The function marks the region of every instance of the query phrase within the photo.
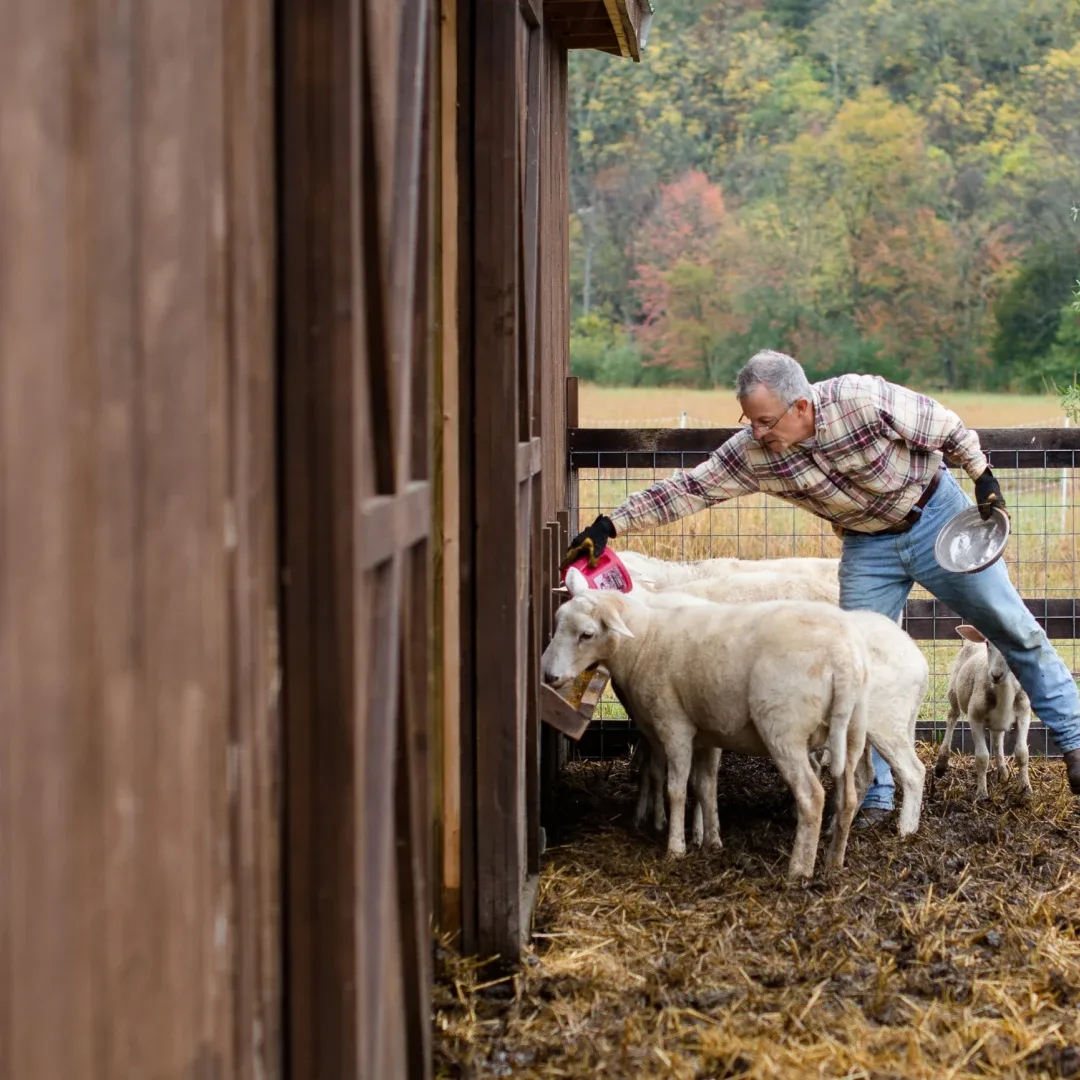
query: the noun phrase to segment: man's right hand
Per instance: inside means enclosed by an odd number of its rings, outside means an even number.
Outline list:
[[[975,499],[981,518],[986,521],[991,515],[994,509],[998,508],[1008,513],[1005,507],[1005,501],[999,484],[988,466],[975,483]]]
[[[617,535],[614,525],[607,516],[601,514],[584,530],[573,538],[560,565],[560,570],[564,570],[571,564],[587,554],[589,558],[588,568],[594,569],[609,540]]]

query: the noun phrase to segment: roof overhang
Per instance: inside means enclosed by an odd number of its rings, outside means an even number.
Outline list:
[[[543,0],[544,24],[559,35],[568,49],[594,49],[640,62],[652,19],[653,9],[650,0]]]

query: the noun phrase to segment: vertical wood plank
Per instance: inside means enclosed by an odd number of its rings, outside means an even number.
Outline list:
[[[509,88],[516,87],[517,27],[520,17],[515,5],[477,0],[474,44],[475,84],[473,161],[474,223],[475,477],[476,577],[476,754],[478,949],[514,962],[520,951],[522,889],[526,866],[521,843],[523,751],[518,692],[519,674],[525,659],[519,648],[516,559],[506,553],[518,551],[518,541],[509,542],[508,529],[520,534],[516,456],[518,327],[518,202],[506,193],[517,191],[518,161],[517,103]]]
[[[458,103],[461,119],[457,127],[458,209],[458,246],[459,316],[458,389],[460,416],[459,433],[460,504],[469,527],[460,532],[460,682],[461,900],[461,945],[466,954],[477,952],[479,931],[477,788],[477,687],[476,594],[479,577],[474,513],[477,487],[475,435],[471,421],[475,416],[476,392],[476,355],[475,340],[476,310],[475,227],[477,221],[474,160],[475,108],[477,90],[476,39],[478,21],[475,0],[460,0],[457,9],[458,28],[457,39]]]
[[[438,808],[440,843],[440,891],[437,920],[444,932],[461,932],[461,732],[460,543],[461,509],[458,382],[458,221],[457,136],[458,111],[457,18],[458,0],[440,0],[439,68],[437,273],[440,285],[437,321],[439,332],[435,390],[434,520],[438,531],[433,585],[436,601],[435,623],[438,633],[436,716],[440,724],[440,804]]]
[[[98,611],[96,647],[99,677],[97,698],[104,743],[102,786],[109,794],[103,806],[104,851],[101,870],[103,968],[101,974],[101,1004],[108,1028],[102,1066],[105,1076],[149,1075],[155,1067],[156,1046],[147,1036],[151,1028],[155,975],[144,962],[159,931],[145,905],[145,887],[154,848],[147,834],[147,771],[153,736],[142,719],[143,684],[141,664],[143,557],[140,505],[143,416],[137,388],[141,362],[138,328],[137,211],[140,179],[136,171],[136,36],[131,7],[111,0],[96,3],[99,59],[95,121],[97,200],[92,273],[97,319],[93,341],[96,357],[98,443],[94,457],[100,511],[94,541],[94,601]]]
[[[265,0],[254,5],[228,6],[224,16],[226,51],[231,61],[225,72],[228,187],[229,324],[231,423],[230,503],[236,526],[232,589],[233,650],[233,722],[229,751],[229,790],[232,801],[234,900],[232,908],[235,1003],[234,1059],[236,1075],[243,1080],[274,1080],[282,1075],[279,874],[279,685],[275,470],[273,148],[271,7]]]
[[[67,53],[69,25],[61,4],[19,3],[5,11],[0,87],[4,103],[5,155],[14,155],[20,167],[0,169],[0,219],[6,252],[23,253],[18,273],[0,273],[0,394],[3,485],[0,638],[4,680],[4,751],[0,765],[0,795],[4,800],[4,913],[7,923],[3,999],[6,1076],[60,1077],[76,1065],[64,1040],[49,1037],[49,1032],[73,1031],[72,993],[65,976],[65,956],[73,947],[67,901],[74,893],[70,869],[74,851],[70,752],[66,742],[64,718],[70,714],[70,553],[67,542],[73,526],[68,501],[72,479],[65,357],[73,328],[68,325],[67,232],[71,199],[65,153],[70,121],[64,70],[54,59]]]
[[[357,0],[338,0],[315,9],[301,0],[284,0],[280,21],[282,60],[282,258],[284,262],[283,419],[285,586],[282,593],[286,679],[285,726],[289,841],[287,845],[290,1074],[299,1080],[358,1073],[357,1019],[356,866],[357,856],[356,717],[353,520],[355,511],[353,374],[358,292],[355,269],[355,133],[359,20]]]
[[[230,1070],[231,1020],[228,986],[228,884],[220,853],[229,851],[225,803],[227,642],[225,633],[224,518],[225,492],[223,250],[224,200],[222,169],[220,31],[209,4],[146,8],[141,21],[140,167],[145,177],[139,256],[144,277],[141,330],[145,359],[142,387],[147,445],[141,494],[147,550],[145,604],[147,693],[145,718],[156,734],[151,819],[161,839],[150,900],[167,926],[158,943],[159,998],[166,1004],[160,1019],[159,1067],[165,1070]]]

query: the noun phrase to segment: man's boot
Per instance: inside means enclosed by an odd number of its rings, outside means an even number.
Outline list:
[[[1075,794],[1080,795],[1080,747],[1064,753],[1063,757],[1066,767],[1068,780],[1071,791]]]

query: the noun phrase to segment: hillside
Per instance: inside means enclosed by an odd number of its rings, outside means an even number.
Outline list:
[[[1071,296],[1080,276],[1080,227],[1071,208],[1080,201],[1080,0],[660,0],[642,65],[620,64],[600,54],[574,53],[571,60],[572,278],[574,371],[594,381],[630,385],[728,385],[741,362],[759,347],[781,348],[796,355],[817,378],[855,368],[929,388],[1044,390],[1049,383],[1069,381],[1080,364],[1080,322]]]

